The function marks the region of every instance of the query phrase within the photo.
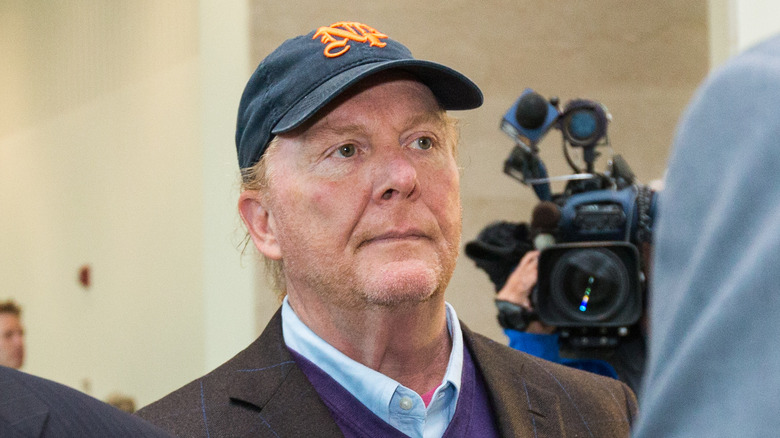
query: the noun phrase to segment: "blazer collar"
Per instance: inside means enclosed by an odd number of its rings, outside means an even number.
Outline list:
[[[232,400],[251,405],[262,411],[262,417],[274,431],[283,436],[299,435],[303,431],[311,431],[311,436],[326,437],[343,437],[340,429],[332,418],[329,410],[322,401],[314,388],[303,373],[297,366],[285,345],[282,337],[281,312],[277,311],[258,339],[226,364],[229,379],[227,391]]]
[[[562,437],[566,434],[561,428],[560,400],[557,395],[528,381],[526,369],[532,359],[492,340],[471,331],[461,322],[465,343],[470,350],[476,366],[483,377],[491,399],[501,435],[508,436]]]

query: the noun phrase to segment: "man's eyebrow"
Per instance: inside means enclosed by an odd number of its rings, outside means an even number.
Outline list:
[[[444,113],[440,111],[435,112],[428,111],[415,115],[411,117],[407,121],[407,125],[412,126],[427,124],[434,124],[439,125],[436,127],[442,127],[446,125],[445,120]]]
[[[325,123],[305,132],[303,137],[305,141],[310,141],[318,139],[326,139],[330,137],[349,135],[357,135],[364,134],[368,131],[365,127],[357,123],[349,123],[334,125],[329,123]]]
[[[343,122],[332,123],[326,122],[304,132],[304,139],[307,141],[320,138],[327,138],[328,136],[361,135],[370,132],[370,128],[361,123],[354,123],[347,121]],[[437,128],[445,126],[446,124],[443,112],[436,112],[428,111],[409,116],[405,121],[406,126],[411,127],[428,124],[434,124]]]

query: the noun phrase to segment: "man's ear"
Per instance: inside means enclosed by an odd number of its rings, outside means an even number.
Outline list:
[[[282,256],[279,244],[276,238],[275,221],[272,213],[264,204],[261,198],[261,194],[256,191],[245,191],[240,194],[238,205],[239,212],[257,249],[265,256],[274,260],[280,260]]]

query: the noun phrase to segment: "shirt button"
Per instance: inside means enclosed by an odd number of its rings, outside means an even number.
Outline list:
[[[404,410],[408,410],[412,409],[413,405],[413,402],[411,398],[407,397],[402,397],[400,400],[399,404],[400,408]]]

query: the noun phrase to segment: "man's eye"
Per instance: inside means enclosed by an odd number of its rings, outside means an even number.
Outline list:
[[[337,151],[337,152],[339,156],[347,158],[351,157],[356,154],[357,149],[355,145],[351,144],[346,144],[341,146],[340,146]]]
[[[422,150],[427,150],[433,147],[433,140],[429,137],[421,137],[413,141],[413,147],[415,147]]]

